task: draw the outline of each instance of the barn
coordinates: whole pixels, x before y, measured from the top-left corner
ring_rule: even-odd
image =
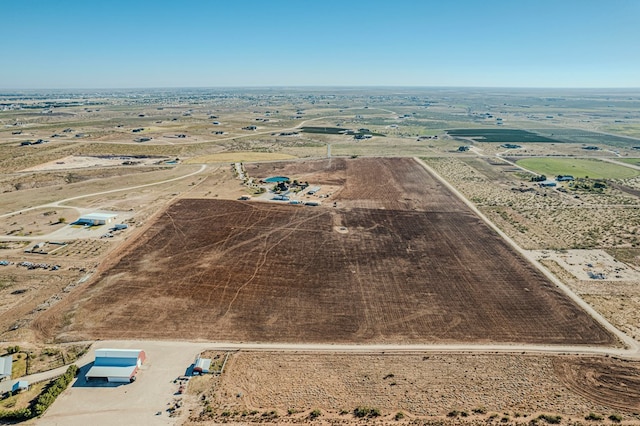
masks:
[[[146,358],[146,354],[143,350],[135,349],[99,349],[95,351],[95,360],[93,365],[85,376],[88,381],[93,379],[100,380],[107,380],[108,382],[123,383],[133,382],[138,369],[144,362]]]
[[[81,216],[74,224],[87,225],[92,226],[103,225],[108,224],[114,221],[118,214],[108,213],[92,213],[85,215]]]

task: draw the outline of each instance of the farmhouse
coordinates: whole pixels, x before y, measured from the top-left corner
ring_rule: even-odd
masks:
[[[81,224],[93,226],[107,224],[112,222],[117,216],[117,214],[109,213],[92,213],[87,215],[81,216],[74,224]]]
[[[12,373],[12,361],[13,363],[12,355],[7,355],[9,356],[0,357],[0,380],[2,380],[6,378],[10,378]]]
[[[541,187],[553,187],[557,186],[556,182],[549,180],[545,180],[540,182],[537,184]]]
[[[570,175],[560,175],[556,177],[556,181],[558,182],[567,181],[573,181],[574,179],[574,177]]]
[[[95,360],[93,365],[85,376],[87,380],[96,379],[105,379],[109,382],[126,383],[134,381],[138,369],[145,360],[146,356],[144,351],[137,349],[99,349],[95,351]]]

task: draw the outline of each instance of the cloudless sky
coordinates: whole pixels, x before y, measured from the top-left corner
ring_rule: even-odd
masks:
[[[296,0],[137,0],[2,0],[0,7],[0,89],[56,88],[224,87],[229,86],[464,86],[521,87],[640,87],[640,0]]]

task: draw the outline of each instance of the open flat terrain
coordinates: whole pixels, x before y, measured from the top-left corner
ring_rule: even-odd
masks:
[[[571,344],[615,344],[613,337],[519,255],[428,172],[412,159],[333,160],[331,167],[345,178],[344,189],[336,195],[336,207],[305,207],[248,202],[183,199],[170,206],[136,243],[128,247],[120,260],[82,293],[78,294],[65,318],[73,320],[62,332],[67,338],[122,338],[203,339],[237,341],[326,342],[513,342]],[[323,161],[305,165],[323,169],[327,164]],[[49,317],[46,313],[38,323],[44,330]]]
[[[613,413],[623,413],[625,421],[638,418],[633,413],[640,409],[639,379],[640,367],[639,363],[588,356],[547,356],[524,354],[415,353],[411,354],[380,353],[376,354],[251,353],[242,351],[231,355],[222,376],[194,378],[190,387],[198,406],[191,417],[193,424],[214,424],[228,420],[239,423],[264,421],[263,413],[279,413],[276,423],[302,423],[314,409],[322,413],[320,419],[346,424],[358,422],[353,413],[356,407],[366,406],[380,409],[378,424],[396,423],[395,416],[399,411],[404,414],[402,424],[426,418],[448,424],[484,424],[494,422],[527,424],[541,414],[561,412],[565,418],[582,421],[590,411],[605,417]],[[208,413],[203,408],[207,401],[214,401],[221,409],[216,413]]]
[[[620,413],[623,424],[639,424],[637,345],[621,346],[445,188],[408,157],[416,156],[456,189],[520,247],[619,330],[636,340],[640,339],[640,260],[639,91],[428,89],[315,90],[304,88],[276,93],[270,90],[196,90],[0,94],[0,261],[0,321],[0,348],[18,345],[52,353],[66,346],[61,342],[112,336],[117,340],[94,342],[94,346],[144,348],[150,357],[137,382],[129,386],[86,388],[81,381],[64,393],[37,424],[177,424],[188,417],[195,423],[438,424],[545,424],[538,414],[562,415],[561,424],[593,424],[587,413],[609,425]],[[186,396],[173,395],[179,385],[172,382],[200,350],[231,353],[224,375],[191,379]],[[275,203],[271,185],[258,186],[263,178],[282,175],[322,188],[317,194],[291,193],[292,200],[320,202],[316,208]],[[94,211],[113,211],[129,228],[105,239],[108,225],[85,229],[62,224]],[[531,180],[531,174],[590,176],[544,189]],[[26,253],[25,249],[44,241],[68,243],[50,254]],[[353,413],[359,405],[380,409],[381,417],[358,419]],[[182,397],[185,405],[175,419],[164,409]],[[60,265],[60,269],[27,269],[23,261]],[[50,359],[36,354],[30,369]]]

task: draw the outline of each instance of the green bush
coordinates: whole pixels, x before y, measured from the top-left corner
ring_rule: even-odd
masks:
[[[605,418],[601,415],[591,412],[585,418],[585,420],[594,421],[599,421],[604,419]]]
[[[32,411],[28,408],[24,408],[19,410],[14,410],[8,411],[0,410],[0,420],[15,421],[22,421],[30,419],[32,416]]]
[[[558,415],[555,415],[541,414],[538,418],[550,424],[559,424],[561,421],[562,417]]]
[[[322,412],[318,409],[314,409],[309,415],[310,418],[313,419],[314,419],[321,416],[322,414]]]
[[[75,365],[70,365],[65,373],[54,381],[46,388],[44,392],[39,395],[32,407],[32,416],[34,417],[42,415],[46,410],[55,400],[68,386],[77,374],[79,368]]]
[[[376,408],[372,408],[364,406],[361,406],[354,409],[354,416],[357,417],[361,418],[366,417],[377,417],[381,415],[380,409]]]
[[[612,414],[608,417],[609,419],[609,420],[613,422],[618,423],[622,421],[622,416],[618,414]]]
[[[398,412],[394,417],[395,420],[397,421],[402,420],[405,416],[403,412]]]

